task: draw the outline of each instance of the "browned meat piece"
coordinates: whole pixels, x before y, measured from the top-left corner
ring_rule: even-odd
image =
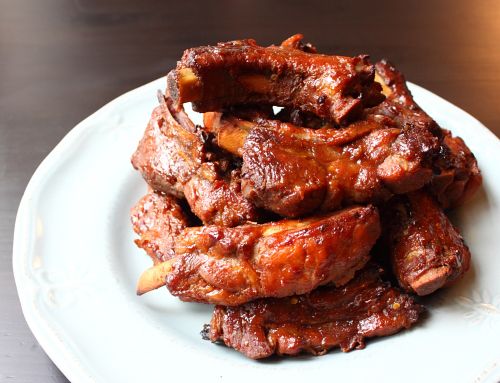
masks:
[[[433,168],[434,174],[428,189],[437,199],[444,208],[454,207],[462,204],[473,196],[482,184],[482,178],[476,160],[474,156],[461,138],[452,136],[449,131],[442,129],[436,126],[440,130],[437,134],[443,136],[439,149],[433,159]],[[384,60],[376,64],[377,80],[382,83],[384,93],[387,97],[386,101],[373,110],[397,120],[401,116],[406,119],[420,119],[428,125],[432,124],[432,119],[426,115],[414,101],[407,87],[404,76],[391,64]]]
[[[257,213],[255,207],[241,195],[239,171],[227,172],[229,167],[227,159],[221,159],[219,153],[213,153],[207,141],[204,137],[205,133],[193,124],[183,110],[174,111],[171,105],[172,101],[168,98],[161,97],[161,105],[155,109],[144,136],[132,158],[132,165],[140,171],[147,182],[154,190],[170,194],[178,198],[186,198],[193,212],[206,224],[215,224],[230,227],[250,221],[257,221]]]
[[[135,169],[139,170],[146,181],[154,190],[170,194],[178,198],[183,198],[183,186],[205,159],[205,145],[200,132],[183,112],[177,112],[175,116],[171,113],[171,109],[166,102],[171,102],[168,98],[161,101],[161,105],[154,109],[145,133],[132,157],[132,163]]]
[[[241,182],[238,170],[234,170],[228,173],[222,172],[217,162],[205,162],[186,184],[184,190],[185,197],[194,213],[201,219],[204,224],[213,224],[227,227],[231,227],[250,222],[254,222],[258,220],[259,216],[255,206],[242,195],[241,190]]]
[[[281,355],[294,355],[304,352],[320,355],[337,346],[344,352],[365,347],[364,338],[390,335],[410,326],[416,322],[424,308],[413,301],[411,297],[399,291],[380,279],[380,270],[374,266],[370,266],[357,273],[356,277],[343,287],[324,286],[305,295],[274,299],[262,299],[235,307],[216,306],[210,326],[205,328],[202,334],[213,342],[220,341],[253,359],[265,358],[274,354]]]
[[[389,250],[393,269],[400,286],[419,295],[427,295],[442,287],[450,284],[458,279],[469,269],[470,259],[470,253],[462,237],[430,195],[424,191],[417,191],[389,202],[383,211],[384,233],[384,238]]]
[[[249,121],[225,114],[205,113],[205,128],[215,134],[218,145],[243,159],[242,174],[242,194],[258,206],[288,217],[300,216],[317,210],[330,211],[348,204],[386,201],[393,193],[404,193],[420,188],[432,178],[430,157],[439,144],[438,138],[433,135],[426,125],[421,126],[409,121],[407,125],[402,125],[383,115],[371,115],[342,129],[321,128],[317,129],[301,128],[289,123],[259,118]]]
[[[381,202],[393,194],[402,194],[419,189],[430,182],[430,188],[444,207],[455,205],[470,197],[481,184],[481,177],[474,158],[461,139],[451,137],[438,126],[413,100],[402,74],[386,62],[379,62],[377,66],[379,81],[383,82],[386,101],[369,110],[364,119],[342,129],[331,129],[328,125],[318,129],[307,129],[257,116],[247,121],[230,114],[205,113],[205,127],[216,135],[218,145],[243,158],[242,177],[242,188],[244,196],[259,206],[284,216],[293,217],[300,216],[319,209],[326,211],[335,209],[342,205],[353,203]],[[317,119],[307,120],[307,116],[288,110],[284,116],[289,119],[301,120],[309,126],[323,122]]]
[[[184,228],[188,227],[188,218],[185,214],[175,198],[171,196],[150,191],[131,209],[131,219],[134,231],[141,237],[135,240],[136,245],[145,250],[155,263],[166,261],[175,255],[173,248],[176,238]]]
[[[433,194],[441,205],[445,208],[452,208],[463,204],[473,196],[482,184],[482,177],[476,160],[473,154],[464,142],[460,137],[453,137],[449,131],[444,130],[444,138],[441,147],[440,155],[436,159],[434,163],[435,167],[435,173],[428,190]]]
[[[206,224],[213,224],[230,227],[251,221],[257,220],[258,216],[255,206],[252,203],[242,196],[240,174],[239,170],[234,170],[229,173],[227,177],[221,177],[221,173],[218,168],[217,163],[207,162],[202,164],[198,170],[185,185],[184,192],[186,199],[189,203],[194,213]]]
[[[315,217],[298,221],[283,221],[259,225],[247,225],[231,228],[208,226],[185,229],[177,238],[175,248],[176,258],[147,270],[139,280],[138,293],[143,293],[166,282],[169,291],[183,300],[220,304],[232,306],[263,297],[280,297],[308,292],[320,285],[332,282],[338,285],[346,283],[368,260],[370,251],[380,233],[379,219],[377,209],[373,207],[355,207],[321,217]]]
[[[192,102],[195,110],[200,112],[217,111],[235,104],[262,104],[286,106],[313,113],[320,117],[330,119],[338,123],[343,123],[360,115],[364,108],[376,105],[383,100],[379,84],[374,82],[374,67],[368,61],[367,56],[349,57],[320,55],[299,50],[293,36],[290,41],[280,46],[261,47],[253,40],[242,40],[189,49],[185,51],[176,69],[170,72],[167,77],[168,89],[178,107],[187,102]]]
[[[283,216],[292,217],[301,216],[319,209],[326,211],[332,211],[345,204],[383,201],[391,194],[381,183],[377,176],[377,158],[370,158],[370,154],[365,149],[365,142],[359,141],[361,148],[345,151],[340,147],[332,146],[323,142],[312,142],[308,140],[299,140],[297,135],[284,133],[285,129],[293,131],[294,127],[282,125],[280,131],[271,130],[261,126],[250,131],[243,147],[242,185],[243,195],[258,206],[263,207]],[[388,135],[366,143],[382,146],[392,139],[395,132],[387,131]],[[366,129],[365,125],[357,124],[355,131]],[[366,128],[376,130],[378,126],[370,126]],[[379,156],[386,154],[379,151]]]

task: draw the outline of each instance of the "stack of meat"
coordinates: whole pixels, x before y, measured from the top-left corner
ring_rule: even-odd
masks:
[[[159,103],[132,159],[133,166],[141,172],[150,189],[132,210],[133,228],[140,238],[135,241],[152,258],[154,265],[141,275],[138,285],[139,295],[165,285],[180,300],[216,304],[211,322],[201,333],[207,340],[220,341],[251,358],[307,352],[321,354],[338,345],[343,351],[364,347],[364,338],[392,334],[415,323],[423,309],[413,295],[427,295],[458,280],[469,267],[470,253],[461,236],[442,211],[464,203],[480,186],[481,178],[475,158],[461,139],[440,128],[414,101],[400,72],[384,60],[372,66],[367,56],[349,57],[321,55],[298,34],[277,46],[261,47],[251,39],[186,50],[177,67],[168,74],[166,95],[159,93]],[[204,113],[204,127],[195,125],[182,108],[189,101],[195,111]]]

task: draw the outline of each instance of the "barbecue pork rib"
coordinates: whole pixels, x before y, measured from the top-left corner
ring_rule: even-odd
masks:
[[[194,125],[189,123],[182,125],[174,118],[166,104],[162,99],[161,105],[155,108],[142,138],[131,160],[133,167],[140,172],[144,179],[153,190],[173,195],[178,198],[184,198],[183,189],[184,185],[205,159],[205,145],[200,133]]]
[[[434,163],[434,175],[432,180],[427,189],[432,193],[443,208],[453,208],[462,205],[474,196],[482,184],[482,177],[475,157],[463,140],[459,137],[454,137],[448,130],[443,130],[444,138],[440,150],[441,155],[437,157]]]
[[[380,203],[388,199],[394,194],[400,194],[421,188],[432,179],[432,156],[439,146],[439,139],[433,132],[438,128],[433,121],[418,112],[407,113],[408,119],[392,118],[382,114],[378,110],[392,109],[385,100],[379,107],[375,108],[361,120],[341,129],[326,127],[315,129],[304,128],[280,121],[258,117],[250,121],[238,117],[233,114],[204,113],[204,128],[213,133],[219,146],[242,158],[242,194],[257,206],[287,217],[298,217],[318,210],[331,211],[352,203]]]
[[[183,300],[227,305],[232,306],[263,297],[280,297],[308,292],[320,285],[331,283],[341,285],[349,281],[357,270],[363,267],[369,258],[369,252],[380,234],[379,214],[374,206],[354,207],[332,214],[295,221],[285,220],[273,223],[245,225],[232,228],[210,226],[187,228],[182,231],[175,242],[175,257],[146,271],[140,279],[138,285],[138,294],[143,293],[165,284],[171,293]]]
[[[423,308],[407,295],[390,286],[390,283],[382,281],[379,267],[370,265],[357,273],[354,279],[343,287],[325,286],[317,289],[308,294],[283,298],[260,299],[237,307],[216,306],[210,325],[205,327],[202,333],[203,337],[214,342],[219,341],[253,359],[260,359],[274,355],[294,355],[305,352],[320,356],[335,347],[340,347],[344,352],[365,347],[365,338],[390,335],[410,326],[416,322]]]
[[[177,65],[167,76],[167,88],[178,109],[184,102],[192,102],[194,110],[201,112],[218,111],[233,105],[246,104],[263,104],[293,107],[342,124],[360,115],[364,108],[376,105],[385,98],[380,92],[380,84],[374,82],[374,67],[368,61],[367,56],[350,57],[321,55],[309,52],[298,41],[297,36],[293,36],[280,46],[261,47],[253,39],[220,43],[215,46],[205,46],[186,50]]]
[[[419,295],[427,295],[442,287],[447,286],[460,278],[469,269],[470,259],[470,253],[462,237],[443,212],[441,208],[424,189],[410,193],[406,196],[399,196],[388,202],[386,207],[382,211],[384,234],[384,242],[387,247],[394,273],[401,287],[408,291],[414,292]]]
[[[451,132],[444,129],[438,128],[441,137],[440,145],[433,158],[433,175],[431,181],[426,188],[432,193],[443,208],[451,208],[463,204],[473,196],[482,184],[482,177],[476,160],[473,154],[461,138],[452,136]],[[397,70],[393,65],[385,60],[376,63],[376,80],[382,84],[383,92],[387,97],[385,102],[374,108],[372,112],[388,116],[393,119],[411,119],[416,120],[420,119],[427,124],[431,124],[432,119],[416,104],[408,88],[403,74]]]
[[[308,125],[314,125],[317,129],[303,128],[260,115],[250,116],[247,112],[243,119],[239,113],[204,113],[205,128],[216,136],[217,145],[243,159],[242,174],[242,190],[244,196],[258,206],[287,217],[297,217],[317,210],[328,211],[353,203],[379,203],[387,199],[393,194],[402,194],[420,189],[426,184],[444,207],[456,206],[473,195],[482,182],[475,158],[460,138],[453,137],[447,132],[442,130],[414,101],[406,85],[404,77],[391,65],[384,61],[376,64],[378,80],[382,82],[387,99],[377,106],[368,110],[363,119],[341,129],[334,129],[323,121],[309,115]],[[304,115],[289,110],[285,112],[290,120],[304,120]]]
[[[193,124],[183,110],[172,110],[172,99],[159,95],[161,105],[154,110],[151,119],[141,140],[132,158],[132,163],[135,169],[139,170],[148,184],[156,191],[170,194],[178,198],[185,197],[193,212],[206,224],[214,224],[231,227],[250,221],[256,221],[258,216],[255,206],[242,196],[240,184],[239,173],[238,169],[231,169],[230,159],[218,150],[213,151],[204,131]]]

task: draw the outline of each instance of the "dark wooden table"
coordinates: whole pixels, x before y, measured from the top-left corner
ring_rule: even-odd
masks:
[[[22,315],[11,270],[12,237],[16,210],[26,184],[39,163],[75,124],[107,102],[126,91],[165,74],[187,47],[252,36],[262,44],[276,43],[295,32],[301,32],[323,52],[345,54],[369,53],[374,59],[386,57],[397,63],[410,80],[442,96],[475,116],[494,132],[500,136],[500,4],[499,0],[479,1],[456,0],[440,1],[398,1],[377,2],[368,0],[348,1],[224,1],[214,4],[185,0],[176,2],[119,0],[31,0],[0,0],[0,347],[0,382],[62,382],[66,380],[40,347],[28,328]]]

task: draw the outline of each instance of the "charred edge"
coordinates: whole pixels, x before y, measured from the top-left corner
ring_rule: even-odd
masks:
[[[211,341],[210,340],[210,324],[205,324],[204,323],[203,328],[200,333],[201,336],[203,340]]]

